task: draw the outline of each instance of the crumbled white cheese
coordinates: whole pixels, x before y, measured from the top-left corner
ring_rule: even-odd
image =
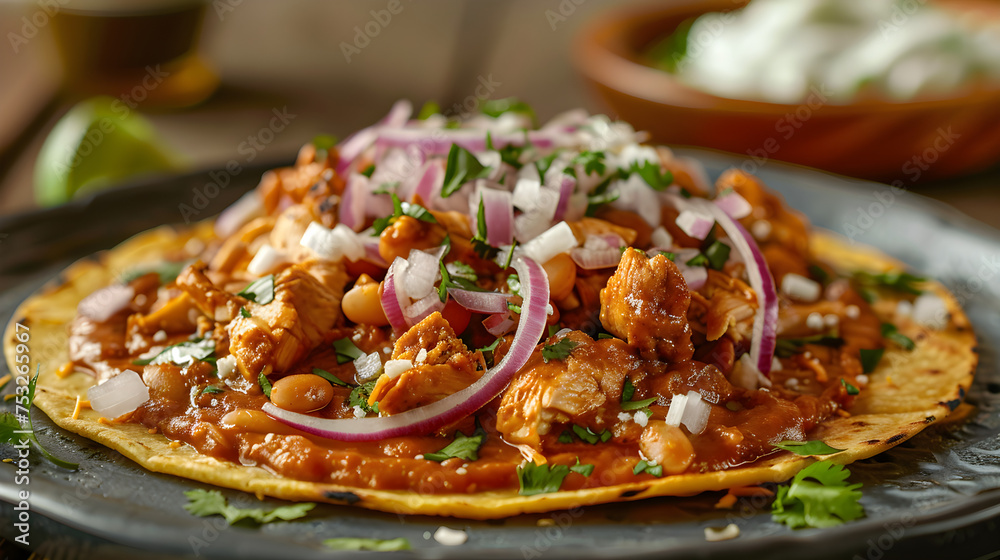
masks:
[[[633,417],[635,422],[642,427],[646,427],[649,420],[649,416],[642,410],[638,410],[640,411],[636,411]]]
[[[220,358],[216,361],[219,377],[224,380],[230,378],[236,370],[237,366],[237,361],[234,355],[227,355],[226,357]]]
[[[368,415],[367,414],[359,405],[353,407],[353,414],[355,418],[364,418]]]
[[[806,327],[813,330],[821,330],[824,325],[824,321],[823,317],[820,313],[816,312],[811,312],[808,316],[806,320]]]
[[[828,314],[824,316],[824,324],[829,327],[833,327],[838,325],[840,320],[839,316],[835,314]]]
[[[633,420],[633,416],[631,413],[622,411],[618,415],[618,417],[619,421],[626,422]]]
[[[766,220],[758,220],[751,225],[751,232],[754,238],[761,241],[766,240],[769,236],[773,227],[770,222]]]
[[[461,530],[454,530],[444,526],[440,526],[435,532],[433,536],[434,540],[445,546],[458,546],[465,543],[468,539],[468,536],[466,532]]]
[[[723,528],[706,527],[704,530],[705,539],[709,542],[714,542],[733,539],[738,537],[740,534],[740,529],[735,523],[731,523]]]
[[[426,349],[421,348],[417,354],[415,358],[414,363],[420,364],[424,363],[427,357],[428,353]]]
[[[866,386],[869,382],[869,378],[868,375],[864,374],[858,374],[855,379],[858,385],[862,387]]]
[[[796,378],[790,378],[785,381],[785,384],[786,388],[794,390],[798,385],[800,381]]]
[[[860,315],[860,308],[855,305],[850,305],[846,307],[845,312],[846,316],[851,319],[857,319]]]
[[[152,337],[153,341],[158,342],[162,342],[166,341],[168,337],[167,333],[163,330],[159,330]]]
[[[787,296],[799,301],[806,302],[813,302],[817,300],[822,292],[822,288],[820,284],[806,277],[793,273],[789,273],[784,276],[781,283],[781,292]]]
[[[395,360],[390,360],[386,361],[383,367],[383,373],[391,379],[397,377],[404,372],[414,367],[414,363],[410,360],[404,359],[399,359]]]

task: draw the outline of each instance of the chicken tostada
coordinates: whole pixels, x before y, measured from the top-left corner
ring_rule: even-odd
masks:
[[[211,223],[157,228],[65,270],[61,280],[22,303],[5,335],[7,359],[14,368],[15,323],[31,328],[33,344],[57,350],[40,368],[35,403],[60,426],[117,450],[148,469],[272,497],[351,504],[390,512],[490,518],[662,495],[678,496],[786,480],[817,459],[778,449],[779,442],[821,441],[838,451],[829,459],[842,464],[878,454],[947,416],[965,397],[976,365],[975,340],[966,316],[940,284],[911,275],[889,257],[809,228],[806,219],[752,176],[732,168],[711,185],[698,162],[648,144],[628,125],[573,110],[538,128],[520,103],[460,120],[436,114],[413,119],[410,103],[398,102],[383,120],[335,145],[307,144],[292,167],[267,172],[258,186]]]

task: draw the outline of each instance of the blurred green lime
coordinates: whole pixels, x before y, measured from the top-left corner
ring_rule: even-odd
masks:
[[[109,187],[126,179],[146,174],[178,171],[182,167],[179,158],[166,147],[149,121],[120,100],[109,97],[95,97],[79,103],[60,119],[44,143],[36,163],[34,183],[36,201],[43,206],[51,206],[67,202],[74,197]]]

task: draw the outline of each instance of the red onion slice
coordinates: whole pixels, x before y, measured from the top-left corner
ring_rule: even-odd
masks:
[[[565,174],[560,177],[559,184],[559,196],[555,211],[553,220],[558,222],[564,219],[576,182],[575,178]]]
[[[405,294],[397,294],[397,278],[404,273],[407,265],[406,260],[401,257],[397,257],[389,268],[383,282],[382,291],[380,295],[380,300],[383,310],[395,333],[399,334],[403,332],[407,329],[407,324],[403,314],[400,295]]]
[[[470,311],[487,314],[507,313],[507,302],[511,295],[500,292],[480,292],[455,288],[448,288],[448,294],[460,305]]]
[[[714,203],[734,219],[738,220],[750,215],[752,211],[752,207],[747,200],[734,190],[724,195],[715,199]]]
[[[479,190],[484,209],[484,214],[486,226],[487,242],[496,247],[503,245],[509,245],[513,242],[514,222],[514,216],[511,192],[485,187]]]
[[[675,221],[684,233],[693,238],[704,240],[711,231],[714,225],[714,221],[711,217],[696,211],[688,210],[683,210],[678,216]]]
[[[225,238],[234,234],[246,223],[252,219],[264,214],[263,199],[256,189],[245,194],[221,213],[215,221],[214,230],[217,237]]]
[[[429,204],[432,200],[432,196],[443,187],[444,171],[439,162],[433,160],[425,163],[421,176],[412,193],[411,198],[415,200],[418,195],[424,204]]]
[[[363,175],[353,172],[348,178],[339,206],[339,221],[355,231],[359,231],[364,223],[366,209],[370,193],[369,179]]]
[[[746,264],[746,272],[751,288],[755,291],[758,301],[758,308],[754,322],[750,353],[750,359],[765,376],[771,371],[776,341],[776,334],[778,318],[778,299],[774,281],[763,255],[751,234],[738,222],[730,217],[723,209],[709,201],[701,199],[690,199],[697,200],[700,207],[711,214],[726,233]]]
[[[149,399],[149,393],[148,389],[137,372],[129,370],[124,371],[100,384],[89,388],[87,392],[87,396],[92,408],[105,418],[113,419],[133,411]]]
[[[441,301],[439,296],[436,292],[432,292],[419,300],[406,307],[403,311],[404,316],[408,325],[411,326],[415,325],[434,312],[443,310],[445,304]]]
[[[269,402],[264,405],[262,410],[283,423],[313,435],[344,441],[372,441],[415,434],[425,434],[470,415],[495,398],[509,383],[512,378],[528,360],[545,331],[549,296],[548,282],[544,269],[531,259],[519,258],[513,264],[521,281],[521,291],[524,301],[518,327],[509,349],[501,361],[470,386],[437,402],[395,415],[360,419],[326,419],[282,410]]]
[[[575,248],[570,251],[570,255],[574,262],[581,268],[588,270],[593,270],[613,267],[617,267],[621,259],[622,251],[617,248],[596,249],[582,248]]]
[[[515,326],[516,322],[510,316],[509,311],[506,311],[492,315],[483,321],[484,326],[490,334],[498,337],[506,334]]]

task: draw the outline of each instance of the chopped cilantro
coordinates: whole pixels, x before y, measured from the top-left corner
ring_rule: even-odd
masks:
[[[203,517],[214,515],[222,515],[230,525],[234,524],[244,519],[248,519],[260,524],[281,520],[288,521],[303,517],[315,507],[316,503],[298,503],[267,510],[260,508],[240,508],[229,505],[222,493],[217,490],[194,489],[184,492],[189,501],[183,508],[193,515]]]
[[[353,361],[365,355],[365,353],[359,349],[349,337],[346,337],[341,339],[334,341],[332,345],[335,352],[338,364],[342,364]]]
[[[556,323],[555,324],[549,325],[547,329],[548,337],[552,337],[553,336],[561,330],[560,324]]]
[[[482,427],[477,425],[476,429],[472,436],[465,436],[461,431],[456,431],[454,440],[446,446],[437,452],[424,454],[424,459],[440,462],[450,458],[457,457],[469,461],[475,461],[479,459],[478,451],[485,442],[487,435],[485,431]]]
[[[321,161],[326,160],[330,149],[336,145],[338,140],[335,136],[327,134],[321,134],[314,137],[311,142],[316,151],[315,161]]]
[[[272,386],[271,384],[263,372],[258,374],[258,381],[264,395],[269,399],[271,395]]]
[[[223,393],[224,389],[218,387],[213,385],[208,385],[200,392],[203,394],[214,394]]]
[[[181,261],[177,262],[166,261],[153,265],[140,266],[129,270],[123,273],[120,280],[123,284],[127,284],[140,277],[150,273],[155,273],[159,276],[159,281],[161,285],[167,284],[175,280],[180,273],[191,261]]]
[[[858,388],[849,382],[845,379],[841,378],[841,383],[846,389],[848,395],[858,395],[860,392]]]
[[[331,373],[323,369],[314,367],[312,369],[312,373],[323,378],[328,381],[335,386],[346,387],[351,387],[353,386],[343,381]]]
[[[720,241],[716,240],[704,251],[704,254],[710,267],[715,270],[722,270],[729,257],[731,249],[728,245]]]
[[[861,484],[847,485],[846,480],[851,472],[843,466],[826,461],[819,461],[798,472],[788,486],[779,486],[776,497],[772,505],[772,517],[774,521],[785,524],[792,528],[835,526],[864,516],[864,510],[859,501],[862,495],[860,490]]]
[[[702,266],[706,266],[710,264],[709,259],[703,253],[699,253],[699,254],[686,261],[686,265],[691,267]]]
[[[369,164],[365,169],[360,172],[360,174],[370,179],[373,174],[375,170],[375,165],[373,164]]]
[[[417,120],[425,120],[429,117],[436,114],[440,114],[441,110],[440,105],[436,102],[432,100],[425,102],[418,113]]]
[[[533,495],[558,492],[563,481],[570,471],[570,467],[565,465],[537,464],[532,461],[521,465],[516,470],[520,485],[519,495]]]
[[[889,323],[883,323],[881,327],[881,333],[883,337],[895,343],[907,351],[912,351],[915,347],[913,340],[899,332],[897,327],[893,324]]]
[[[804,351],[803,345],[812,344],[831,347],[839,347],[844,344],[844,340],[839,337],[828,335],[816,335],[807,337],[783,339],[777,340],[775,353],[778,357],[785,358]]]
[[[603,175],[606,170],[606,165],[604,161],[605,155],[604,151],[583,151],[576,156],[571,160],[571,164],[584,165],[584,173],[588,175]]]
[[[250,284],[242,291],[236,294],[250,301],[260,305],[264,305],[273,301],[275,289],[274,274],[261,277]]]
[[[926,278],[916,276],[906,272],[898,271],[882,273],[872,273],[865,271],[856,271],[853,275],[854,281],[862,287],[871,289],[878,288],[888,289],[893,291],[917,295],[924,292],[915,285],[926,281]]]
[[[546,156],[535,161],[535,165],[541,181],[544,183],[545,176],[554,161],[559,154],[558,150]]]
[[[506,269],[510,268],[514,255],[514,251],[518,244],[517,240],[514,240],[513,244],[511,245],[508,253],[502,268]]]
[[[246,318],[251,318],[252,316],[250,312],[244,307],[241,307],[239,311],[241,317]]]
[[[493,364],[494,358],[493,354],[499,344],[503,339],[502,337],[498,337],[489,345],[478,349],[478,351],[483,353],[484,358],[489,364]]]
[[[656,401],[656,397],[645,399],[638,401],[632,401],[635,392],[635,388],[630,379],[626,378],[624,383],[620,406],[622,410],[628,411],[645,409]]]
[[[368,400],[377,382],[377,378],[353,388],[348,398],[348,404],[352,407],[358,406],[365,412],[378,414],[379,411],[377,402],[372,405],[368,405]]]
[[[471,239],[474,252],[483,260],[491,260],[498,254],[499,250],[498,248],[491,245],[484,240],[477,237]]]
[[[827,286],[832,279],[830,274],[821,266],[813,264],[808,267],[809,275],[816,280],[823,286]]]
[[[611,439],[612,435],[610,431],[606,429],[599,433],[594,433],[590,428],[573,424],[571,427],[572,433],[576,435],[581,440],[589,444],[594,445],[599,442],[604,443]]]
[[[598,334],[597,338],[598,340],[609,339],[613,339],[617,338],[608,333],[602,332]]]
[[[643,180],[653,189],[659,191],[663,191],[673,183],[673,174],[668,170],[663,170],[657,162],[645,161],[641,165],[637,162],[633,162],[629,170],[631,173],[638,173]]]
[[[508,310],[516,314],[520,314],[522,313],[522,309],[520,305],[515,304],[511,302],[507,302],[507,306]]]
[[[558,438],[557,441],[560,443],[569,444],[575,442],[572,430],[564,430]]]
[[[664,251],[660,251],[659,254],[665,256],[668,260],[673,261],[675,261],[677,256],[676,253],[672,252]]]
[[[525,146],[521,146],[510,144],[498,149],[502,162],[515,168],[515,169],[519,169],[524,166],[520,160],[525,149]]]
[[[331,549],[338,550],[363,551],[396,551],[411,550],[410,542],[405,538],[385,539],[363,538],[348,538],[332,538],[323,540],[323,545]]]
[[[458,191],[464,183],[487,176],[491,168],[483,166],[471,152],[456,144],[452,144],[448,154],[445,173],[444,184],[442,188],[441,196],[446,198]]]
[[[181,366],[189,366],[196,361],[211,361],[215,351],[215,341],[209,338],[192,341],[187,341],[173,345],[167,347],[155,356],[151,358],[133,360],[132,364],[139,365],[171,363]]]
[[[450,288],[457,288],[472,291],[486,291],[475,284],[477,277],[474,270],[468,265],[459,261],[446,265],[440,260],[439,265],[441,277],[441,281],[438,288],[438,296],[443,303],[447,300],[447,290]]]
[[[45,449],[35,436],[32,417],[32,408],[40,364],[34,376],[28,382],[26,395],[17,393],[14,399],[16,409],[16,413],[6,412],[0,415],[0,443],[19,445],[29,442],[46,458],[54,464],[65,469],[74,470],[78,468],[78,464],[60,459]],[[26,422],[26,426],[22,426],[22,422]]]
[[[818,440],[814,440],[805,442],[786,440],[773,445],[777,448],[785,450],[802,456],[823,455],[827,455],[841,452],[843,449],[834,448],[822,441]]]
[[[657,478],[662,477],[662,466],[645,460],[640,460],[633,469],[633,474],[637,475],[644,473],[649,474]]]
[[[884,349],[860,349],[860,360],[863,368],[863,372],[866,374],[872,373],[877,367],[884,353]]]
[[[542,350],[543,361],[546,363],[553,359],[562,360],[566,359],[571,353],[574,348],[580,344],[565,337],[553,344],[545,345]]]
[[[570,471],[575,472],[584,476],[588,477],[593,473],[595,466],[592,464],[582,464],[577,456],[575,465],[569,466]]]
[[[517,274],[510,274],[506,279],[506,283],[511,293],[516,296],[520,296],[520,291],[521,285]]]
[[[431,213],[425,208],[418,204],[401,201],[395,193],[391,194],[394,209],[392,215],[376,219],[372,227],[374,236],[381,234],[387,227],[403,216],[407,216],[422,221],[430,223],[437,223],[437,221]]]
[[[532,123],[536,123],[537,119],[535,112],[531,106],[515,97],[509,97],[495,100],[486,100],[482,103],[481,112],[486,115],[491,117],[496,118],[503,114],[508,112],[524,114],[531,118]]]

